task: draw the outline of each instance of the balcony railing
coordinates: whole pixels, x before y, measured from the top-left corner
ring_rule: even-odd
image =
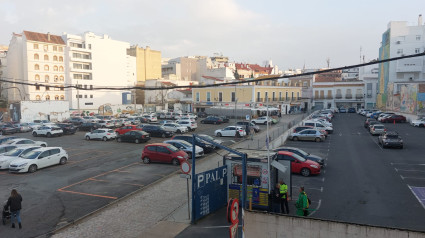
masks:
[[[256,102],[263,102],[264,100],[264,98],[258,98],[257,97]]]
[[[356,99],[362,99],[363,98],[363,94],[356,94]]]
[[[328,99],[333,99],[333,96],[329,95],[325,98]]]
[[[337,94],[335,97],[335,99],[342,99],[342,95],[341,94]]]
[[[346,94],[345,97],[347,99],[352,99],[353,98],[352,94]]]
[[[325,99],[324,96],[315,96],[314,99],[319,99],[317,100],[324,99]]]
[[[276,98],[272,98],[272,101],[278,101],[278,99]]]

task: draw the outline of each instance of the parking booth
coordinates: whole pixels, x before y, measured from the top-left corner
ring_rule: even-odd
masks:
[[[284,161],[277,161],[277,153],[272,151],[269,152],[261,150],[238,149],[238,151],[248,154],[247,163],[247,203],[251,202],[253,208],[263,210],[269,210],[269,206],[271,206],[269,199],[269,195],[279,181],[283,179],[290,188],[291,181],[290,162]],[[236,198],[241,199],[242,173],[242,158],[235,154],[230,153],[223,156],[223,164],[227,166],[228,195],[228,199]],[[270,168],[268,164],[268,154],[270,158]],[[271,184],[269,191],[269,172]]]

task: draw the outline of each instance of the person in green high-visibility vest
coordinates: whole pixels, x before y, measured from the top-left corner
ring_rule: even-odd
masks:
[[[281,207],[281,212],[285,214],[289,214],[289,210],[288,201],[289,197],[288,196],[288,187],[283,180],[280,180],[280,189]]]
[[[300,187],[300,192],[299,197],[295,205],[297,209],[297,215],[302,216],[308,216],[309,213],[308,210],[309,205],[307,195],[304,190],[304,187]]]

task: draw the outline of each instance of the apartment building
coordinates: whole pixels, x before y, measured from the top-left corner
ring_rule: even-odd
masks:
[[[4,45],[0,45],[0,79],[6,79],[7,61],[7,55],[8,47]],[[0,89],[1,87],[0,96],[0,101],[4,102],[7,98],[7,89],[4,88],[7,88],[2,86],[6,85],[2,82],[0,82]]]
[[[65,93],[64,89],[65,83],[65,70],[64,53],[66,45],[60,36],[56,35],[26,31],[21,34],[17,34],[13,33],[10,43],[7,58],[8,65],[7,72],[7,78],[15,82],[13,83],[8,83],[8,96],[9,102],[15,102],[25,100],[65,100]],[[35,84],[29,85],[18,84],[19,82]]]

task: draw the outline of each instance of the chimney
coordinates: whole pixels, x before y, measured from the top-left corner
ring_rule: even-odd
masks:
[[[48,41],[51,41],[51,37],[49,36],[51,36],[49,32],[47,34]]]
[[[422,14],[420,14],[418,18],[418,26],[421,26],[422,24]]]

